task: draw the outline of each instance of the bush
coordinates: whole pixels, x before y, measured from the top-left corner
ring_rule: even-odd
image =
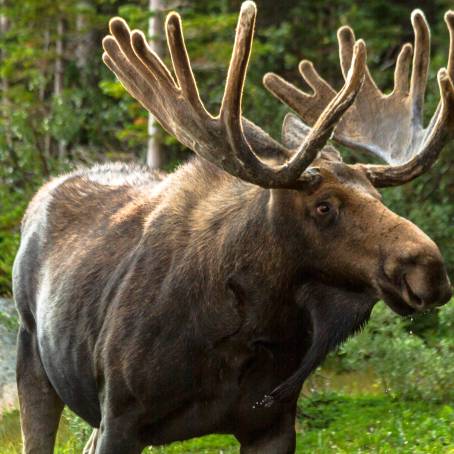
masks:
[[[5,209],[0,212],[0,295],[11,295],[11,275],[13,262],[19,245],[19,239],[20,221],[26,206],[27,201],[21,193],[11,194],[12,193],[0,185],[0,203]]]
[[[398,396],[410,400],[423,399],[427,401],[444,402],[454,399],[454,340],[449,336],[454,322],[454,305],[450,303],[439,310],[438,333],[425,338],[412,332],[412,325],[417,324],[417,320],[401,318],[397,316],[388,308],[382,304],[377,305],[374,311],[369,324],[362,333],[351,339],[341,348],[340,355],[343,367],[356,370],[365,370],[371,367],[378,376],[385,390]]]

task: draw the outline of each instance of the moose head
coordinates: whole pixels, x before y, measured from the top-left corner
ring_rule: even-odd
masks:
[[[356,41],[352,30],[348,26],[339,29],[340,61],[345,84],[338,93],[319,76],[310,62],[302,61],[298,69],[314,93],[305,93],[273,73],[263,77],[266,88],[295,111],[303,121],[289,113],[283,124],[283,145],[277,143],[259,128],[241,115],[241,98],[252,42],[256,11],[253,2],[245,2],[242,8],[220,113],[214,117],[207,112],[200,98],[184,43],[180,18],[172,12],[166,20],[167,39],[176,79],[154,52],[150,49],[142,32],[135,30],[131,32],[125,22],[117,17],[110,22],[112,36],[104,38],[104,61],[133,96],[152,113],[166,130],[199,155],[235,177],[268,190],[270,195],[267,209],[277,229],[285,231],[294,251],[301,251],[299,269],[327,283],[369,292],[382,299],[400,314],[407,314],[447,302],[451,295],[451,287],[440,252],[432,240],[411,222],[398,216],[383,205],[377,188],[404,184],[429,170],[436,160],[444,144],[454,134],[454,14],[450,11],[445,17],[451,38],[448,68],[439,70],[440,103],[428,126],[423,127],[423,103],[428,73],[430,46],[430,32],[423,14],[417,9],[412,16],[415,38],[411,78],[409,72],[412,49],[410,43],[404,46],[397,60],[394,91],[386,96],[378,89],[367,68],[365,44],[362,40]],[[331,138],[336,142],[377,156],[386,161],[384,165],[346,164],[333,146],[325,144]]]

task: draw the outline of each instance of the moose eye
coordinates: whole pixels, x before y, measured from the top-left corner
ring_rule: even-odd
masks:
[[[316,210],[318,215],[324,216],[330,213],[332,209],[331,205],[327,202],[321,202],[316,206]]]

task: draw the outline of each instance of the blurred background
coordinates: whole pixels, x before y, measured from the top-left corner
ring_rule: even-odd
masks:
[[[219,110],[240,0],[147,0],[135,1],[99,0],[0,0],[0,358],[0,430],[0,454],[20,452],[20,431],[14,393],[14,341],[17,319],[11,303],[11,266],[18,246],[20,221],[29,200],[40,185],[50,177],[82,165],[113,160],[132,161],[171,170],[189,156],[189,152],[159,128],[119,84],[103,64],[101,43],[110,17],[120,14],[132,26],[149,32],[150,41],[162,58],[169,63],[162,22],[168,10],[177,9],[183,17],[187,45],[203,99],[212,114]],[[418,317],[400,319],[379,303],[367,328],[328,359],[306,386],[301,398],[298,417],[298,452],[454,453],[454,304]],[[425,111],[429,119],[438,103],[437,70],[446,65],[449,39],[443,15],[454,4],[447,0],[403,1],[377,0],[366,2],[350,0],[258,0],[258,23],[244,97],[244,114],[278,139],[282,120],[288,109],[266,92],[261,81],[265,72],[272,71],[305,88],[296,68],[302,58],[312,60],[321,74],[338,89],[342,84],[338,60],[336,28],[350,24],[368,46],[368,60],[373,76],[385,93],[392,89],[394,64],[402,44],[413,41],[410,13],[417,6],[424,11],[432,29],[432,57]],[[454,143],[445,148],[436,166],[428,174],[405,186],[383,191],[385,201],[391,209],[415,222],[439,244],[448,265],[450,276],[454,281]],[[232,437],[213,436],[149,452],[202,453],[239,452]],[[62,423],[58,452],[79,452],[89,433],[88,427],[67,411]],[[366,160],[364,156],[342,149],[346,161]]]

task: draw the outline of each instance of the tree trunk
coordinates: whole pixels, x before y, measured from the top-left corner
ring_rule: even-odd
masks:
[[[59,18],[57,25],[57,30],[56,53],[55,67],[54,80],[54,96],[58,97],[62,95],[64,79],[64,64],[63,60],[64,48],[64,33],[65,29],[64,22],[64,18]],[[66,152],[66,144],[62,139],[58,143],[58,154],[59,160],[63,160],[65,156]]]
[[[158,130],[156,121],[150,112],[148,119],[148,142],[146,162],[149,167],[153,169],[159,169],[162,164],[162,148],[157,133]],[[148,30],[151,41],[150,46],[161,57],[161,41],[159,37],[162,32],[162,0],[149,0],[149,8],[153,15],[149,20],[149,30]]]
[[[97,36],[93,31],[87,19],[88,15],[96,13],[93,5],[91,5],[89,1],[81,0],[78,4],[78,12],[76,18],[76,22],[77,38],[75,54],[75,61],[85,82],[88,78],[89,71],[87,69],[94,50],[98,48]]]
[[[1,115],[3,119],[6,148],[13,167],[16,172],[21,172],[21,168],[18,155],[14,147],[13,138],[11,130],[11,123],[10,119],[11,113],[11,104],[8,95],[10,85],[7,77],[4,73],[0,81],[0,86],[2,95],[1,100]],[[0,15],[0,35],[7,33],[9,26],[8,18],[6,16]],[[3,62],[6,57],[6,50],[0,46],[0,62]],[[0,0],[0,7],[5,7],[5,0]]]
[[[43,140],[43,152],[44,158],[47,162],[50,160],[52,153],[51,149],[52,147],[52,139],[49,131],[46,131]],[[46,99],[46,89],[48,77],[48,69],[46,63],[46,67],[42,69],[45,75],[44,80],[41,84],[39,90],[39,99],[42,106],[49,105],[45,103]],[[44,55],[47,57],[49,53],[50,43],[50,31],[48,27],[44,33],[43,45]],[[46,115],[48,118],[50,108],[46,107]],[[42,171],[45,171],[44,167]]]
[[[4,74],[1,79],[2,105],[2,115],[4,119],[5,129],[5,138],[6,144],[8,148],[12,148],[12,139],[11,134],[9,117],[10,113],[10,105],[8,96],[9,84],[8,77]],[[7,17],[0,15],[0,34],[3,35],[8,31],[9,26]],[[3,62],[6,57],[6,52],[4,48],[0,46],[0,61]],[[0,7],[4,7],[4,0],[0,0]]]

